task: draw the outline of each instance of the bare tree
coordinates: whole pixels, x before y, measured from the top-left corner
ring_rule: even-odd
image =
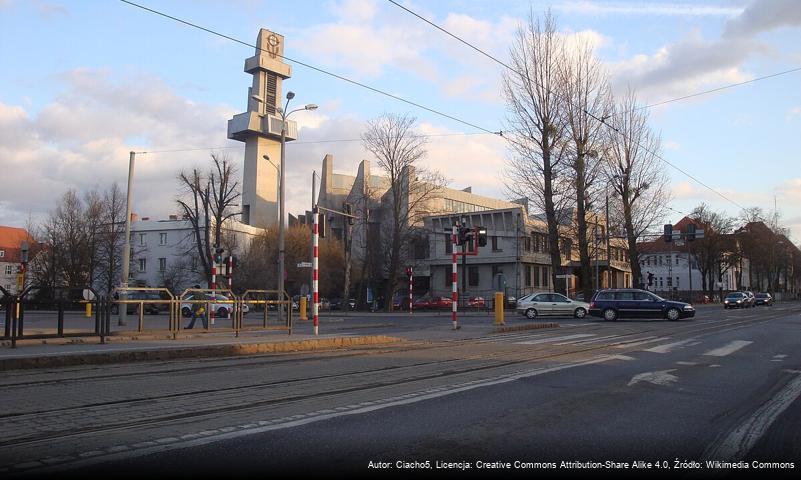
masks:
[[[414,226],[427,211],[427,205],[445,185],[446,181],[441,174],[420,167],[419,162],[426,154],[424,137],[415,134],[414,129],[416,119],[410,116],[386,113],[368,122],[366,131],[361,137],[363,146],[375,156],[378,165],[385,173],[390,183],[389,190],[382,200],[384,204],[386,233],[390,239],[386,259],[386,287],[384,291],[384,297],[391,300],[396,288],[401,264],[406,255],[405,249]],[[391,310],[391,302],[386,302],[386,309]]]
[[[121,271],[121,265],[122,251],[125,233],[125,204],[126,198],[117,183],[113,183],[109,189],[104,192],[102,201],[103,205],[103,210],[101,234],[97,247],[98,280],[102,285],[105,292],[110,292],[118,282],[118,276]]]
[[[564,61],[559,64],[562,78],[563,94],[563,107],[568,127],[568,133],[570,140],[569,171],[575,191],[576,219],[575,231],[578,242],[581,270],[581,276],[584,298],[590,298],[593,289],[590,250],[588,231],[588,217],[591,213],[600,189],[596,186],[596,180],[602,175],[602,164],[599,154],[607,138],[606,129],[602,122],[610,113],[613,107],[611,92],[607,76],[596,57],[590,44],[585,40],[578,40],[576,45],[572,48],[565,46]]]
[[[512,155],[504,172],[506,189],[515,196],[528,198],[545,213],[548,232],[548,241],[551,264],[552,285],[557,286],[556,275],[561,269],[561,263],[558,228],[563,212],[563,206],[568,199],[569,183],[564,174],[567,143],[567,127],[561,107],[562,76],[560,70],[564,59],[561,41],[557,32],[554,19],[549,12],[540,20],[531,12],[526,26],[518,28],[515,40],[510,52],[512,71],[504,74],[504,96],[509,112],[507,117],[508,131],[505,135]]]
[[[178,178],[184,190],[184,198],[179,198],[177,201],[183,212],[185,218],[189,220],[192,226],[193,245],[206,278],[210,282],[213,250],[220,247],[223,240],[222,231],[225,221],[241,212],[235,207],[240,194],[239,183],[234,180],[236,174],[232,163],[224,156],[212,154],[212,166],[205,174],[195,167],[191,172],[180,172]]]
[[[708,292],[711,297],[714,293],[715,274],[721,270],[725,271],[728,267],[727,257],[734,248],[728,234],[733,230],[734,219],[721,212],[715,212],[707,205],[702,203],[691,211],[690,217],[704,230],[704,237],[695,241],[694,252],[702,278],[702,290]]]
[[[637,281],[642,278],[641,273],[637,244],[642,235],[660,223],[666,215],[670,198],[669,181],[664,165],[658,155],[661,147],[661,139],[649,129],[647,112],[639,107],[634,92],[629,90],[618,106],[619,113],[614,114],[608,122],[610,126],[608,148],[603,154],[605,158],[606,180],[617,195],[616,201],[621,214],[628,246],[629,262],[633,277]]]

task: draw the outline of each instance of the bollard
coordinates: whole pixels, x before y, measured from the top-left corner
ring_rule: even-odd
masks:
[[[91,302],[87,302],[86,305],[86,312],[85,314],[87,318],[91,318],[92,314],[92,306]]]
[[[504,316],[504,307],[503,303],[504,301],[504,297],[502,292],[495,292],[495,318],[494,325],[505,325]]]
[[[307,320],[307,300],[306,295],[302,296],[300,300],[299,313],[299,320]]]

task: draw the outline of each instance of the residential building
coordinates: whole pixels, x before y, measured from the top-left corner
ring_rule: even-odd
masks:
[[[21,262],[21,252],[20,248],[23,241],[31,242],[28,232],[22,228],[4,226],[0,226],[0,287],[11,295],[15,295],[21,291],[20,286],[18,282],[19,278],[18,273]],[[0,297],[2,297],[2,292],[0,292]]]
[[[198,256],[194,230],[189,219],[181,219],[176,215],[172,215],[166,220],[152,220],[146,217],[139,219],[135,217],[131,225],[131,251],[130,284],[139,286],[166,287],[177,293],[195,284],[206,285],[206,276]],[[233,251],[236,255],[247,247],[254,236],[259,234],[264,230],[229,219],[224,225],[222,245],[226,250],[225,256]]]

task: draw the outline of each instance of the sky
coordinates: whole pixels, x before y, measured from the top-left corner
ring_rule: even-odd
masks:
[[[195,167],[208,168],[211,153],[226,155],[241,172],[245,144],[226,139],[227,119],[245,110],[251,76],[243,71],[244,61],[255,49],[115,0],[0,0],[0,225],[21,227],[44,220],[68,188],[105,190],[115,181],[125,192],[130,151],[149,152],[137,155],[132,207],[137,214],[159,220],[177,212],[178,172]],[[367,122],[386,112],[416,116],[419,132],[430,136],[424,166],[441,171],[453,187],[492,197],[507,198],[501,175],[510,154],[502,138],[483,132],[503,130],[508,118],[500,87],[504,67],[385,0],[300,1],[240,0],[131,0],[254,46],[260,27],[285,35],[285,55],[293,70],[283,89],[297,93],[290,108],[314,102],[319,109],[292,114],[299,127],[299,139],[287,145],[287,211],[299,213],[310,208],[312,172],[320,173],[324,154],[334,155],[334,171],[353,175],[360,160],[373,158],[358,142]],[[634,88],[641,103],[648,105],[801,68],[801,0],[602,1],[414,0],[400,4],[505,62],[517,28],[532,11],[539,15],[550,8],[560,33],[589,40],[610,76],[616,94]],[[660,135],[673,195],[669,220],[674,223],[702,202],[733,217],[744,207],[761,207],[771,215],[775,208],[797,244],[801,236],[801,71],[792,72],[649,108],[650,126]],[[338,79],[289,60],[297,61],[339,75],[445,114],[440,115]]]

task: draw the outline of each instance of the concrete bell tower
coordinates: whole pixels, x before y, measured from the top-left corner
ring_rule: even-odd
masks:
[[[281,132],[282,120],[276,109],[282,108],[282,80],[291,77],[291,66],[283,62],[284,44],[284,37],[268,30],[262,28],[258,35],[257,48],[254,56],[246,59],[244,71],[253,76],[252,86],[248,88],[247,111],[236,115],[228,121],[228,138],[246,143],[243,173],[242,212],[242,223],[260,228],[267,228],[277,224],[279,215],[279,191],[278,186],[281,155]],[[286,141],[297,139],[297,124],[289,119],[286,126]],[[263,159],[264,154],[269,157],[269,161]]]

